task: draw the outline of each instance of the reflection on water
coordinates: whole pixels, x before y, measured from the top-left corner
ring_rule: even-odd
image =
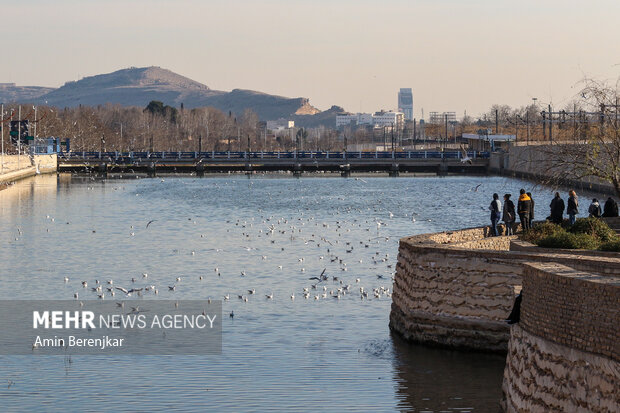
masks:
[[[224,314],[234,310],[235,317],[223,320],[223,350],[221,356],[74,356],[68,357],[0,356],[0,401],[7,410],[147,410],[288,411],[367,411],[371,410],[496,411],[500,391],[503,357],[446,351],[411,345],[390,334],[388,327],[391,285],[400,236],[486,224],[491,194],[533,188],[523,181],[483,177],[412,178],[292,178],[285,176],[209,176],[204,178],[167,176],[150,179],[99,179],[62,175],[25,180],[0,193],[0,299],[71,299],[76,291],[83,298],[97,298],[80,284],[113,279],[115,285],[126,287],[156,285],[161,293],[128,299],[224,299]],[[330,278],[312,290],[312,279],[324,270]],[[550,193],[539,188],[532,191],[544,206]],[[369,292],[369,299],[361,299],[360,286]],[[148,282],[141,277],[148,272]]]
[[[486,412],[501,411],[499,404],[501,389],[498,383],[503,373],[505,357],[492,354],[470,353],[440,349],[430,349],[408,343],[398,336],[394,335],[393,340],[394,349],[395,379],[397,383],[397,392],[401,397],[400,406],[404,409],[414,408],[418,411],[482,411]]]

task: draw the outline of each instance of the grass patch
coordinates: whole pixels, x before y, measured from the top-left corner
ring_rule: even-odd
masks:
[[[620,252],[620,239],[612,229],[602,220],[595,218],[578,219],[573,226],[566,222],[562,225],[554,224],[550,222],[535,224],[533,228],[527,231],[521,235],[521,239],[541,247],[548,248],[577,249],[616,251]]]
[[[620,252],[620,237],[616,237],[617,239],[615,240],[606,242],[601,245],[600,249],[604,251],[619,252]]]

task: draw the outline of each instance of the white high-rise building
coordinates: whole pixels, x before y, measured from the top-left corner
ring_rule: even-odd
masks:
[[[403,113],[405,120],[413,120],[413,97],[411,88],[401,88],[398,94],[398,111]]]

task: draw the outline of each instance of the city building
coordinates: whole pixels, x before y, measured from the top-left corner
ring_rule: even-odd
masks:
[[[393,127],[397,130],[402,130],[404,126],[404,115],[402,112],[384,111],[373,113],[372,117],[373,127]]]
[[[456,112],[445,112],[441,113],[437,112],[430,112],[429,115],[429,119],[428,123],[431,124],[442,124],[446,122],[450,123],[452,122],[456,122]]]
[[[406,121],[413,121],[413,97],[411,88],[401,88],[398,94],[398,111],[403,113]]]
[[[367,125],[373,125],[372,117],[373,118],[371,114],[363,113],[352,114],[348,113],[344,113],[336,115],[336,127],[339,128],[345,126],[352,125],[356,126]]]
[[[381,111],[373,114],[363,113],[352,114],[346,113],[340,114],[336,116],[336,127],[339,128],[346,126],[372,126],[376,128],[385,127],[394,127],[395,129],[402,130],[404,126],[404,114],[400,112],[386,111]]]

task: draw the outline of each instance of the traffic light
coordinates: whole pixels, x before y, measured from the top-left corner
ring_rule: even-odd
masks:
[[[18,146],[18,138],[23,146],[27,144],[27,138],[29,135],[29,120],[22,120],[20,121],[10,121],[10,133],[11,141],[14,145]]]

